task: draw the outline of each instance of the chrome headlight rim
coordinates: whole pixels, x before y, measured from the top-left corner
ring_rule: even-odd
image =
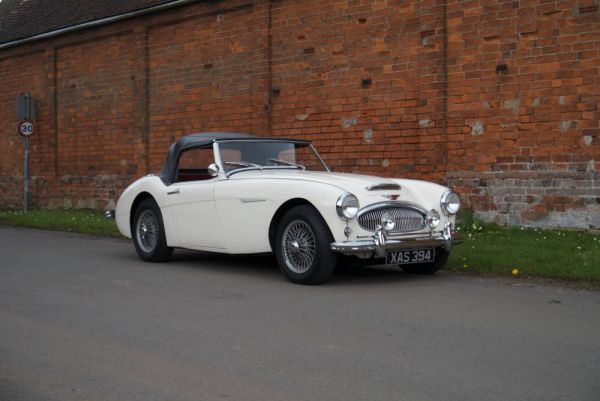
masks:
[[[351,193],[346,192],[341,194],[338,198],[336,202],[336,211],[339,217],[345,220],[350,220],[356,218],[358,214],[360,208],[360,204],[357,197]]]
[[[444,192],[441,198],[440,202],[440,206],[443,213],[447,216],[455,215],[460,209],[461,204],[459,195],[451,190],[447,190],[449,191]],[[455,207],[451,207],[454,203]]]

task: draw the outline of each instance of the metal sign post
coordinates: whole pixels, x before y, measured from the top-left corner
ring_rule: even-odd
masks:
[[[28,212],[29,202],[29,136],[34,132],[34,126],[31,121],[35,120],[35,116],[36,104],[34,99],[29,92],[18,94],[16,101],[16,117],[18,121],[21,121],[18,128],[19,133],[24,136],[23,143],[24,162],[23,177],[23,208],[24,212]]]
[[[23,134],[23,149],[24,157],[23,180],[24,183],[23,188],[23,208],[24,212],[28,212],[29,200],[29,136],[34,132],[34,127],[32,123],[28,121],[24,121],[19,126],[19,131],[22,136]]]
[[[24,212],[28,212],[29,200],[29,137],[25,136],[23,140],[24,145],[24,179],[23,208]]]

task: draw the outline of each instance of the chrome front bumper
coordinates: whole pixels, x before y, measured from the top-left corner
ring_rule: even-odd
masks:
[[[386,252],[407,249],[412,249],[435,248],[442,247],[449,251],[453,245],[462,242],[459,238],[453,238],[450,223],[448,222],[441,233],[398,239],[388,239],[384,231],[378,226],[374,236],[371,238],[363,240],[335,242],[330,244],[330,250],[341,253],[345,255],[363,255],[373,253],[375,257],[385,257]]]

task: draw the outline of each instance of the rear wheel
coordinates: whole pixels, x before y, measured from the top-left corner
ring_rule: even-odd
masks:
[[[449,251],[442,249],[438,249],[436,252],[436,257],[434,262],[406,265],[401,266],[404,271],[411,274],[417,274],[430,275],[435,273],[439,270],[443,268],[449,256]]]
[[[313,207],[301,205],[290,209],[283,217],[278,226],[276,236],[276,247],[275,252],[280,269],[290,281],[300,284],[319,284],[325,281],[333,274],[337,261],[337,255],[328,248],[333,240],[332,236],[322,218]]]
[[[168,260],[174,249],[167,246],[161,212],[158,206],[153,199],[148,198],[142,201],[136,209],[131,229],[134,244],[137,252],[141,259],[150,262],[162,262]]]

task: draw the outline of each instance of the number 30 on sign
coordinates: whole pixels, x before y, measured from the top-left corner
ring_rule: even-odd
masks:
[[[28,121],[24,121],[26,122],[22,122],[19,126],[19,131],[21,135],[25,136],[29,136],[33,133],[34,129],[34,127],[32,123]]]

